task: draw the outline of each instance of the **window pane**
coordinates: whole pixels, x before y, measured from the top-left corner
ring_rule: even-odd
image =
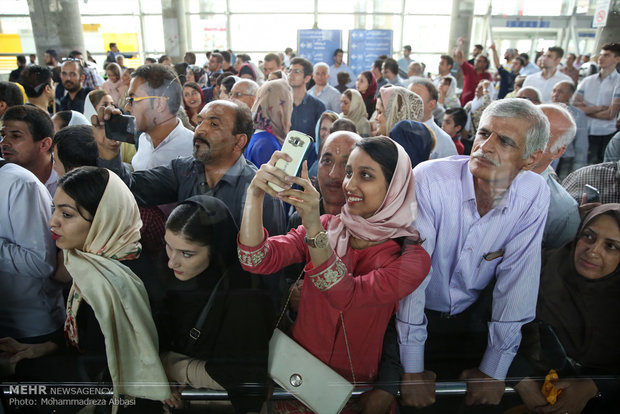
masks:
[[[191,0],[188,5],[188,11],[191,13],[222,13],[226,12],[226,2],[221,0]],[[153,1],[151,0],[144,0],[147,1]]]
[[[149,52],[150,55],[157,54],[161,55],[165,53],[165,47],[162,16],[144,16],[144,32],[143,36],[145,52]]]
[[[141,5],[141,9],[143,13],[156,13],[161,14],[162,12],[161,1],[155,0],[139,0]]]
[[[34,41],[34,37],[31,26],[31,21],[29,17],[3,17],[0,21],[2,29],[0,36],[0,53],[36,53],[36,49]],[[15,58],[8,58],[10,69],[13,69]],[[2,58],[3,60],[7,60],[7,58]]]
[[[246,51],[262,52],[283,51],[287,46],[296,49],[297,37],[297,29],[309,29],[313,27],[314,17],[312,14],[280,15],[260,15],[260,36],[252,35],[253,31],[248,31],[248,28],[256,27],[257,19],[257,15],[245,15],[239,14],[231,16],[231,49],[241,52]]]
[[[102,1],[93,0],[86,2],[82,1],[78,1],[81,14],[126,14],[139,13],[139,9],[138,0],[108,0]],[[156,2],[160,0],[152,0]]]
[[[431,1],[421,0],[407,0],[405,12],[409,14],[445,14],[450,15],[452,10],[452,0],[435,0]]]
[[[227,49],[226,44],[226,15],[203,15],[203,18],[199,15],[191,15],[189,21],[191,33],[188,45],[192,51],[205,51],[215,49]]]
[[[444,53],[448,52],[449,46],[449,30],[451,18],[447,16],[406,16],[405,20],[403,38],[403,43],[411,45],[413,55],[418,52],[427,53]],[[447,30],[436,30],[443,27]]]
[[[3,15],[12,14],[22,14],[29,15],[29,10],[27,0],[12,0],[9,8],[7,2],[3,2],[1,9],[0,7],[0,11]],[[7,33],[6,32],[3,26],[3,32]]]
[[[253,0],[232,0],[230,3],[230,11],[236,13],[261,12],[314,12],[314,0],[296,0],[292,1],[272,0],[263,0],[259,1]],[[258,21],[254,20],[254,25],[256,25]],[[262,27],[262,19],[260,24]]]

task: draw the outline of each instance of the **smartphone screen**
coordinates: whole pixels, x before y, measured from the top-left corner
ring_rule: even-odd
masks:
[[[586,195],[586,202],[589,203],[600,202],[600,194],[598,189],[588,184],[587,183],[584,187],[584,192]]]

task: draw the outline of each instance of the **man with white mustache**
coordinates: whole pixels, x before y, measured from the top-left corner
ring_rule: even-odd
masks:
[[[538,164],[549,137],[549,122],[541,110],[528,101],[520,99],[505,99],[491,103],[482,115],[470,157],[454,156],[420,163],[414,170],[419,215],[414,223],[424,241],[423,246],[432,258],[432,268],[424,286],[402,300],[397,315],[397,325],[401,361],[405,373],[401,385],[402,404],[419,408],[435,403],[435,379],[452,380],[459,378],[467,382],[466,404],[499,404],[504,392],[506,374],[520,343],[522,325],[534,319],[541,260],[541,242],[549,204],[549,189],[540,175],[530,171]]]

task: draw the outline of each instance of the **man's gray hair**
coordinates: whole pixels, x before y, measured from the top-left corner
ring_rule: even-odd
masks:
[[[480,123],[487,117],[512,118],[526,120],[529,124],[529,128],[526,134],[526,139],[525,148],[522,157],[525,160],[538,150],[544,151],[548,142],[550,131],[550,125],[548,120],[544,113],[535,105],[528,100],[516,98],[508,98],[494,101],[485,109],[482,115]]]
[[[543,104],[538,106],[541,110],[545,109],[549,109],[554,110],[558,112],[569,122],[570,126],[565,130],[563,134],[559,136],[553,146],[548,151],[552,153],[555,152],[561,148],[570,144],[574,138],[576,134],[577,130],[576,124],[572,115],[567,108],[566,104],[556,103],[551,103],[549,104]]]
[[[259,86],[257,83],[250,79],[246,79],[242,78],[244,79],[239,79],[235,84],[232,89],[235,89],[235,86],[239,86],[246,85],[246,93],[250,95],[256,96]]]
[[[324,62],[318,62],[320,63],[316,63],[313,68],[313,74],[318,68],[322,67],[326,68],[328,76],[330,72],[330,67]]]
[[[530,91],[534,93],[537,97],[537,99],[539,103],[542,102],[542,96],[541,92],[538,88],[531,86],[526,86],[528,87],[523,87],[518,90],[517,95],[521,95],[523,93],[527,91]]]

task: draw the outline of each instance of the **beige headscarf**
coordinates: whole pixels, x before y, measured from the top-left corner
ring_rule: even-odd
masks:
[[[358,134],[363,137],[369,136],[370,130],[370,125],[364,101],[360,93],[355,89],[347,89],[343,94],[350,98],[350,107],[347,115],[341,112],[340,116],[349,119],[355,123]]]
[[[389,134],[393,127],[401,120],[409,120],[421,122],[424,115],[424,104],[420,96],[413,92],[403,87],[395,86],[387,88],[380,88],[381,100],[384,106],[386,123],[386,133]]]
[[[77,332],[70,332],[70,326],[76,327],[72,320],[76,314],[81,299],[85,300],[92,308],[105,338],[107,361],[114,388],[114,393],[155,400],[165,400],[171,397],[169,385],[159,357],[157,332],[153,321],[147,293],[141,280],[128,268],[117,260],[131,259],[140,253],[140,229],[142,225],[137,205],[131,192],[116,174],[109,172],[109,180],[98,207],[82,250],[72,249],[64,250],[65,265],[74,280],[67,304],[67,320],[64,327],[69,327],[68,338],[77,340]]]
[[[252,108],[254,115],[254,128],[264,130],[275,136],[282,144],[290,129],[293,106],[292,90],[287,81],[282,79],[265,83],[258,89],[256,100]]]

